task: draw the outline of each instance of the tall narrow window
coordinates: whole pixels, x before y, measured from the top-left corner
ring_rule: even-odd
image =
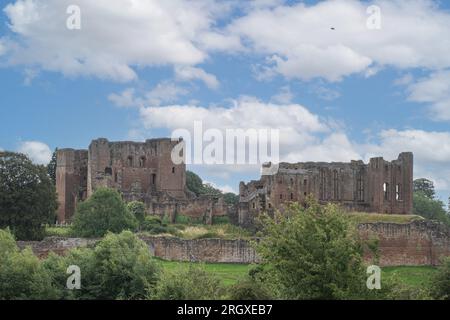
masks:
[[[133,157],[131,156],[129,156],[127,160],[128,160],[128,166],[131,167],[133,166]]]
[[[326,200],[326,177],[325,170],[322,169],[320,172],[320,199],[322,200]]]
[[[174,175],[175,171],[175,167],[172,167],[172,172]]]
[[[335,170],[333,172],[333,195],[334,200],[339,200],[339,177],[338,172],[339,171]]]
[[[141,157],[139,160],[139,166],[142,168],[146,166],[146,159],[145,157]]]
[[[152,174],[152,185],[155,185],[156,183],[156,174]]]
[[[294,196],[292,192],[290,195],[290,199],[293,200],[294,198]]]
[[[361,171],[358,175],[357,180],[357,200],[360,201],[364,201],[364,184],[363,175]]]
[[[383,186],[384,198],[385,200],[389,200],[389,185],[388,183],[384,183]]]
[[[398,184],[396,186],[396,200],[398,201],[402,200],[402,193],[401,186],[402,185]]]

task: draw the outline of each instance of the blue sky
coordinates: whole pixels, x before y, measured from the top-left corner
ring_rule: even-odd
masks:
[[[442,1],[365,1],[347,0],[325,1],[187,1],[179,0],[165,1],[99,1],[31,0],[0,1],[0,148],[25,152],[38,163],[45,163],[55,147],[87,148],[92,139],[103,137],[113,140],[139,140],[170,135],[173,130],[182,127],[190,128],[193,120],[202,120],[211,128],[266,128],[283,130],[281,145],[281,158],[291,161],[346,161],[381,156],[392,161],[402,150],[415,153],[415,176],[433,179],[442,199],[450,195],[450,16],[450,3]],[[204,179],[225,190],[237,191],[239,181],[259,178],[259,172],[255,167],[219,166],[194,166],[194,170]],[[67,6],[76,3],[81,10],[81,29],[67,30]],[[365,23],[370,15],[366,11],[371,4],[380,8],[380,29],[369,29]]]

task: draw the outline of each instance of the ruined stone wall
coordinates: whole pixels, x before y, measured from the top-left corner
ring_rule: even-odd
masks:
[[[438,223],[426,221],[418,221],[406,224],[382,223],[368,223],[359,225],[359,233],[364,238],[379,238],[379,266],[420,265],[438,265],[440,256],[450,256],[450,228]],[[205,239],[189,240],[170,237],[144,237],[140,238],[147,243],[151,252],[156,256],[167,260],[180,261],[240,263],[249,263],[258,262],[259,259],[250,242],[246,240]],[[31,246],[36,255],[44,258],[51,250],[61,255],[68,250],[82,246],[93,246],[98,240],[88,239],[48,238],[40,242],[18,242],[19,247]],[[372,263],[372,256],[370,252],[365,252],[365,259],[367,263]]]
[[[269,175],[263,175],[260,180],[251,182],[247,184],[240,182],[240,192],[239,221],[241,225],[248,227],[252,225],[254,218],[263,212],[272,213],[276,210],[283,211],[288,204],[294,202],[304,204],[307,197],[311,195],[318,200],[321,204],[334,203],[341,205],[352,211],[400,214],[412,214],[413,173],[413,153],[401,153],[397,160],[389,162],[379,158],[372,158],[367,166],[361,161],[352,161],[348,163],[317,163],[313,162],[299,163],[281,163],[276,173]]]
[[[450,256],[450,228],[438,223],[426,221],[419,221],[406,224],[380,223],[368,223],[359,225],[359,232],[362,237],[367,238],[376,238],[379,242],[379,255],[380,259],[379,264],[383,266],[408,265],[438,265],[441,256]],[[372,261],[372,253],[366,252],[365,258],[368,262]]]
[[[88,154],[87,150],[62,149],[57,151],[56,183],[56,189],[58,197],[59,206],[57,212],[58,221],[62,223],[69,222],[74,213],[75,208],[78,201],[86,199],[87,195],[87,176]]]

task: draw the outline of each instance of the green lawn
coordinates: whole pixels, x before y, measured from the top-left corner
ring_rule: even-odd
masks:
[[[240,278],[244,277],[248,272],[252,265],[242,264],[214,263],[201,263],[207,271],[212,273],[218,276],[223,281],[224,285],[231,285],[235,283]],[[182,262],[168,261],[157,259],[165,270],[173,271],[181,268],[186,267],[191,263],[187,262]]]
[[[396,277],[402,282],[407,285],[414,287],[422,287],[430,281],[432,276],[437,270],[435,267],[427,266],[401,266],[399,267],[386,267],[382,268],[382,277],[385,276],[388,278],[391,277]]]
[[[416,215],[409,215],[387,214],[372,213],[356,212],[349,212],[348,214],[352,220],[358,223],[375,223],[379,222],[394,223],[404,224],[412,222],[418,220],[424,220],[424,218],[420,216]]]
[[[398,267],[382,267],[382,277],[390,278],[394,276],[407,285],[415,287],[421,287],[429,281],[434,272],[436,272],[436,268],[427,266],[402,266]],[[224,285],[232,285],[240,278],[246,275],[251,267],[251,265],[239,264],[213,263],[203,263],[203,265],[207,271],[216,275],[223,280]],[[190,262],[181,262],[167,261],[158,259],[164,269],[172,271],[188,266]]]

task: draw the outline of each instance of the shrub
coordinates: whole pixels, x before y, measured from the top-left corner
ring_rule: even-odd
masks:
[[[272,298],[269,292],[263,285],[261,282],[254,280],[249,277],[240,280],[235,284],[228,288],[228,299],[235,300],[268,300],[272,299]]]
[[[188,268],[177,269],[177,271],[168,271],[164,272],[156,287],[154,294],[150,295],[150,298],[161,300],[216,300],[221,298],[224,292],[220,279],[210,274],[203,267],[190,265]]]
[[[72,227],[74,234],[80,237],[103,237],[108,231],[118,233],[124,230],[135,230],[137,227],[137,220],[128,210],[119,193],[112,189],[102,188],[95,191],[91,197],[78,205],[73,221]]]
[[[139,223],[140,224],[142,224],[144,222],[146,214],[146,211],[145,204],[139,201],[132,201],[127,204],[127,207],[131,214],[133,214]]]
[[[433,276],[431,283],[431,292],[432,296],[436,299],[450,300],[450,256],[442,259],[442,265],[438,268],[438,272]]]
[[[4,228],[9,227],[18,240],[41,240],[45,234],[45,230],[43,224],[55,222],[55,212],[57,208],[57,201],[55,188],[44,166],[34,165],[25,155],[8,152],[0,152],[0,228]]]
[[[32,252],[30,248],[20,251],[17,246],[14,238],[9,230],[0,230],[0,300],[25,299],[29,300],[36,299],[54,299],[58,298],[58,294],[57,290],[52,284],[50,275],[41,265],[39,260]]]
[[[60,297],[67,299],[144,299],[148,292],[152,292],[159,276],[159,268],[150,253],[146,244],[129,231],[124,231],[119,234],[108,233],[97,245],[93,250],[88,248],[71,250],[66,257],[51,255],[44,262],[44,267],[52,276],[51,283],[59,289]],[[69,265],[76,265],[80,267],[81,275],[81,289],[69,291],[65,289],[67,277],[66,270]]]

